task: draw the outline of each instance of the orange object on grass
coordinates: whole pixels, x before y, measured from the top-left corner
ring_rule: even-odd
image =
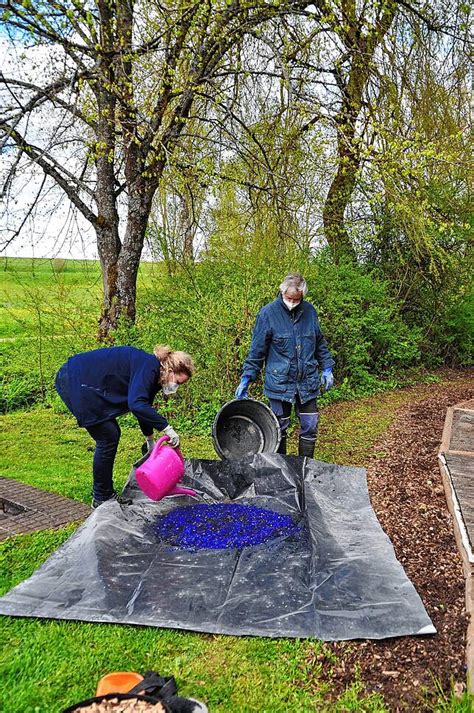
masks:
[[[135,672],[114,672],[105,675],[99,680],[96,692],[96,696],[105,695],[112,693],[127,693],[137,684],[144,680],[142,675]]]

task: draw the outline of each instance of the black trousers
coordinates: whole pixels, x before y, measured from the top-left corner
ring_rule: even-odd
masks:
[[[113,418],[103,422],[86,428],[96,444],[93,461],[93,499],[98,502],[106,500],[114,494],[113,479],[113,468],[121,432],[117,420]],[[67,363],[61,367],[56,376],[55,385],[61,398],[69,410],[73,413],[70,395]]]

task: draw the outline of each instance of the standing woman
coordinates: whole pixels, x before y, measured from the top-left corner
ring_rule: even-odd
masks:
[[[147,440],[148,451],[154,446],[153,430],[163,431],[170,439],[170,445],[176,448],[179,444],[179,436],[163,417],[152,407],[157,392],[161,389],[166,396],[172,394],[194,374],[194,364],[190,355],[181,351],[173,351],[167,346],[157,345],[152,355],[138,348],[128,346],[108,347],[74,355],[60,368],[56,376],[55,385],[60,397],[77,420],[79,426],[86,428],[96,444],[93,462],[93,498],[92,505],[95,509],[102,503],[112,498],[121,499],[115,493],[113,485],[113,467],[121,432],[116,418],[130,411],[136,417],[142,432]]]
[[[286,454],[287,444],[287,434],[293,405],[300,422],[298,454],[312,458],[314,454],[319,416],[317,401],[320,391],[320,383],[327,390],[333,386],[333,368],[334,362],[321,329],[317,313],[312,304],[304,299],[307,291],[306,280],[298,273],[290,273],[283,280],[276,299],[262,308],[258,314],[252,336],[250,351],[244,363],[241,381],[235,393],[237,399],[246,398],[250,382],[256,381],[261,370],[265,367],[264,393],[269,399],[271,408],[278,420],[282,434],[278,453]]]

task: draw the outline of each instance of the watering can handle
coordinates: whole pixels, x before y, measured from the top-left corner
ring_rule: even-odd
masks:
[[[157,449],[166,442],[170,440],[170,437],[166,434],[161,437],[160,437],[155,446]]]
[[[154,449],[154,450],[158,451],[160,447],[166,443],[166,442],[170,440],[169,436],[165,434],[164,436],[160,437],[160,438],[156,443]],[[183,462],[184,462],[184,458],[179,448],[176,446],[173,450],[177,453]]]

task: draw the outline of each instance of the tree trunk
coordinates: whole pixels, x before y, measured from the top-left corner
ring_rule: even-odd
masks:
[[[114,190],[115,182],[112,164],[104,157],[96,160],[97,170],[97,181],[96,200],[98,211],[96,230],[97,243],[103,282],[103,300],[102,311],[99,321],[99,339],[105,339],[115,324],[114,312],[116,307],[117,295],[118,262],[122,247],[119,235],[119,219]]]
[[[114,325],[113,315],[116,306],[117,296],[118,259],[121,251],[121,243],[119,235],[119,220],[115,190],[116,185],[114,163],[116,138],[115,133],[115,121],[117,98],[111,90],[115,82],[115,74],[112,58],[112,50],[114,46],[114,19],[111,5],[105,0],[99,0],[98,6],[101,20],[100,27],[100,40],[103,51],[98,56],[98,79],[90,84],[96,97],[98,108],[96,139],[94,150],[97,175],[95,198],[97,208],[96,235],[103,282],[103,302],[98,335],[100,340],[106,339]]]
[[[352,65],[345,82],[339,74],[337,78],[342,94],[342,104],[335,121],[337,132],[338,160],[337,170],[329,189],[323,212],[323,219],[326,238],[337,262],[345,257],[355,261],[356,257],[355,251],[345,225],[345,212],[350,200],[356,183],[357,175],[360,165],[360,150],[356,134],[357,126],[357,119],[361,108],[363,92],[367,82],[369,71],[368,59],[363,51],[363,47],[359,45],[352,51]]]
[[[182,255],[185,261],[192,262],[194,258],[193,243],[193,230],[192,219],[189,207],[189,198],[184,192],[179,195],[179,202],[180,204],[178,218],[178,233],[182,248]]]
[[[96,230],[97,241],[103,284],[103,292],[102,311],[99,320],[99,325],[98,336],[101,341],[107,339],[116,322],[115,314],[117,299],[118,257],[120,253],[120,243],[117,232],[118,222],[114,224],[105,226]]]
[[[113,164],[108,160],[108,151],[107,154],[96,159],[97,175],[96,201],[98,212],[96,231],[97,243],[103,282],[103,301],[101,317],[99,319],[99,339],[105,339],[116,322],[114,315],[116,307],[118,284],[118,262],[122,247],[119,235],[119,218],[117,208],[115,192],[115,181]],[[113,147],[113,139],[107,134],[111,133],[109,125],[103,128],[102,136],[108,139]]]
[[[100,324],[100,335],[102,339],[110,337],[113,330],[117,328],[122,319],[133,324],[136,314],[136,287],[138,270],[151,208],[152,197],[156,189],[155,180],[152,185],[146,183],[143,179],[139,179],[135,184],[133,192],[129,197],[126,231],[118,254],[114,262],[113,257],[109,264],[109,272],[111,279],[111,284],[108,299],[104,296],[103,309]]]
[[[117,297],[118,262],[122,246],[119,235],[119,219],[116,202],[115,191],[115,181],[113,164],[108,159],[109,152],[96,158],[97,176],[96,201],[98,214],[96,226],[97,245],[101,267],[103,284],[103,300],[102,311],[99,321],[99,339],[106,339],[116,322],[114,315]],[[113,146],[113,138],[109,122],[105,121],[101,131],[107,145]]]
[[[374,18],[372,26],[362,32],[362,17],[357,17],[355,0],[342,0],[341,7],[347,26],[342,26],[338,32],[347,49],[345,60],[350,65],[346,75],[342,66],[336,68],[335,77],[341,92],[341,106],[336,117],[338,152],[338,167],[328,192],[323,212],[323,219],[326,238],[332,250],[335,260],[339,261],[345,257],[355,261],[356,253],[345,225],[345,212],[350,201],[356,182],[361,160],[360,149],[360,138],[357,134],[357,123],[362,104],[364,92],[370,75],[372,58],[378,45],[390,27],[396,11],[396,4],[390,0],[380,5],[380,14]]]
[[[359,153],[354,143],[355,133],[355,120],[352,125],[346,120],[345,124],[341,122],[340,133],[338,137],[338,168],[329,189],[323,212],[323,218],[325,235],[336,262],[340,262],[344,257],[355,261],[356,257],[352,242],[345,226],[345,211],[350,201],[355,185],[360,163]]]

